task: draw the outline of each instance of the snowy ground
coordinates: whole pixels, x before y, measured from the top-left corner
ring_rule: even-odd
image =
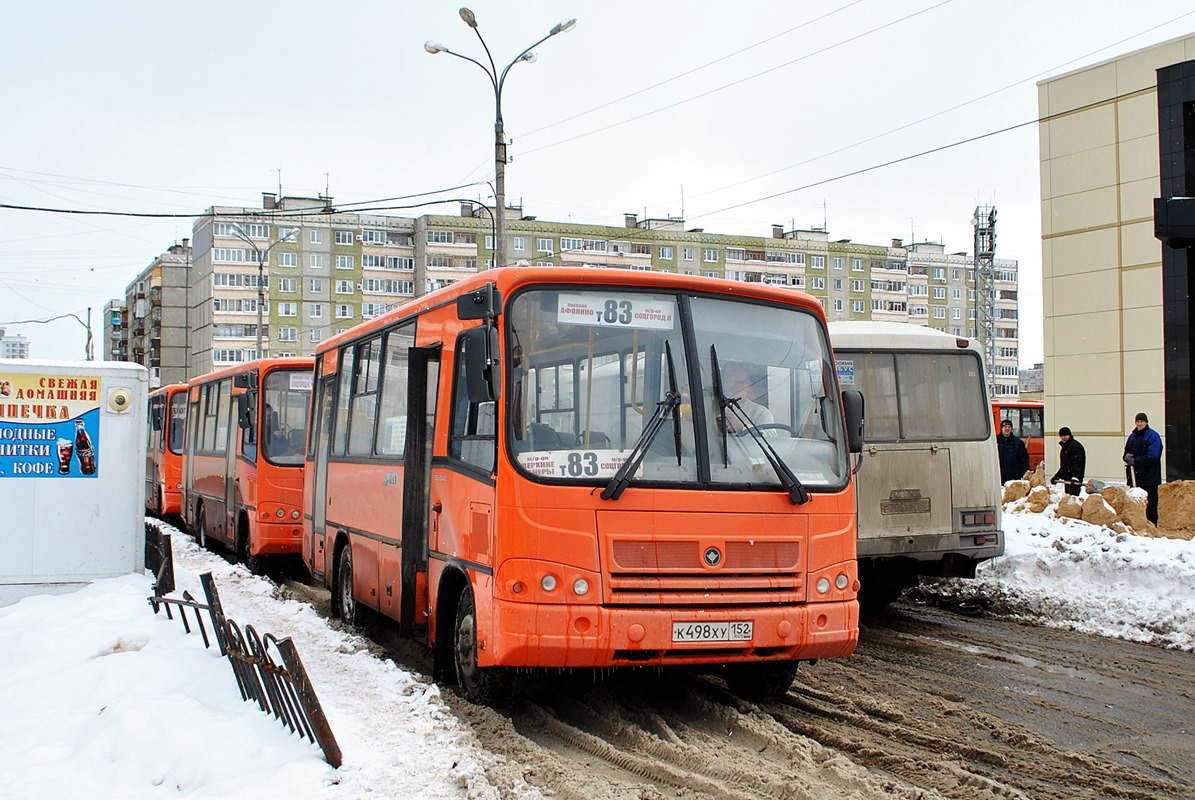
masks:
[[[177,585],[202,598],[198,575],[209,570],[214,575],[228,616],[243,625],[294,639],[344,755],[343,767],[333,771],[317,748],[240,698],[227,660],[146,604],[151,582],[143,575],[101,580],[73,594],[31,597],[0,611],[0,795],[8,800],[62,797],[113,798],[398,798],[499,798],[485,775],[489,758],[443,704],[436,686],[372,655],[361,638],[333,629],[306,604],[278,600],[271,584],[196,547],[187,536],[174,535]],[[1058,626],[1195,651],[1195,541],[1141,538],[1054,517],[1049,509],[1044,515],[1005,513],[1006,556],[984,565],[975,581],[937,581],[921,595],[941,595]],[[507,784],[504,793],[540,798],[533,786]]]

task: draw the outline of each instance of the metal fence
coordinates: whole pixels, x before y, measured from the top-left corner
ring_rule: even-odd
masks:
[[[207,603],[201,603],[185,591],[178,597],[167,597],[175,589],[170,535],[146,522],[146,565],[155,575],[154,593],[148,600],[155,613],[164,610],[168,618],[173,619],[176,611],[186,631],[192,633],[192,617],[206,647],[210,647],[208,627],[214,632],[221,653],[229,659],[243,700],[256,702],[262,711],[273,715],[295,732],[318,745],[331,766],[340,767],[342,755],[295,646],[291,638],[278,639],[272,634],[259,635],[251,625],[242,626],[225,616],[212,573],[204,573],[200,577]]]

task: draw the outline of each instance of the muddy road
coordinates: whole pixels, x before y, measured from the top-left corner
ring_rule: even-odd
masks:
[[[946,608],[903,602],[864,620],[861,645],[853,657],[803,667],[785,699],[757,704],[736,696],[714,675],[654,671],[538,675],[522,678],[519,698],[498,711],[472,705],[445,689],[445,700],[485,750],[489,778],[504,798],[524,800],[531,785],[545,796],[570,800],[623,800],[787,798],[1122,798],[1136,800],[1195,797],[1195,655],[1024,623],[994,615],[972,616]],[[399,639],[391,625],[378,622],[365,631],[387,655],[410,670],[430,675],[430,660],[420,647]],[[327,614],[326,593],[290,585]]]

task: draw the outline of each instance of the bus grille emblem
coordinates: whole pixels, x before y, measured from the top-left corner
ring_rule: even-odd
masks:
[[[722,555],[716,547],[708,547],[704,553],[704,560],[707,566],[713,567],[718,565],[722,559]]]

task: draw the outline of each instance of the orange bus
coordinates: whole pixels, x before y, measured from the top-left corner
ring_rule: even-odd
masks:
[[[263,571],[265,557],[300,553],[305,430],[311,391],[313,358],[264,358],[229,367],[189,381],[189,405],[183,478],[183,519],[204,547],[212,540],[232,550],[255,574]]]
[[[155,390],[149,394],[147,432],[145,505],[148,512],[159,517],[181,514],[182,480],[182,468],[188,388],[186,384],[171,384]]]
[[[993,417],[997,432],[1005,418],[1013,422],[1013,433],[1024,441],[1028,452],[1031,469],[1036,469],[1044,460],[1044,401],[994,399],[992,403]]]
[[[761,697],[786,691],[801,660],[850,655],[858,640],[855,503],[849,452],[861,452],[862,396],[840,392],[821,306],[805,293],[756,284],[630,270],[509,267],[486,271],[429,294],[321,343],[317,353],[304,493],[303,558],[313,576],[332,591],[333,612],[352,625],[369,609],[397,621],[400,634],[423,641],[432,651],[434,675],[477,704],[496,702],[511,690],[511,668],[715,665],[733,689]],[[748,385],[731,384],[731,367],[749,376]]]

